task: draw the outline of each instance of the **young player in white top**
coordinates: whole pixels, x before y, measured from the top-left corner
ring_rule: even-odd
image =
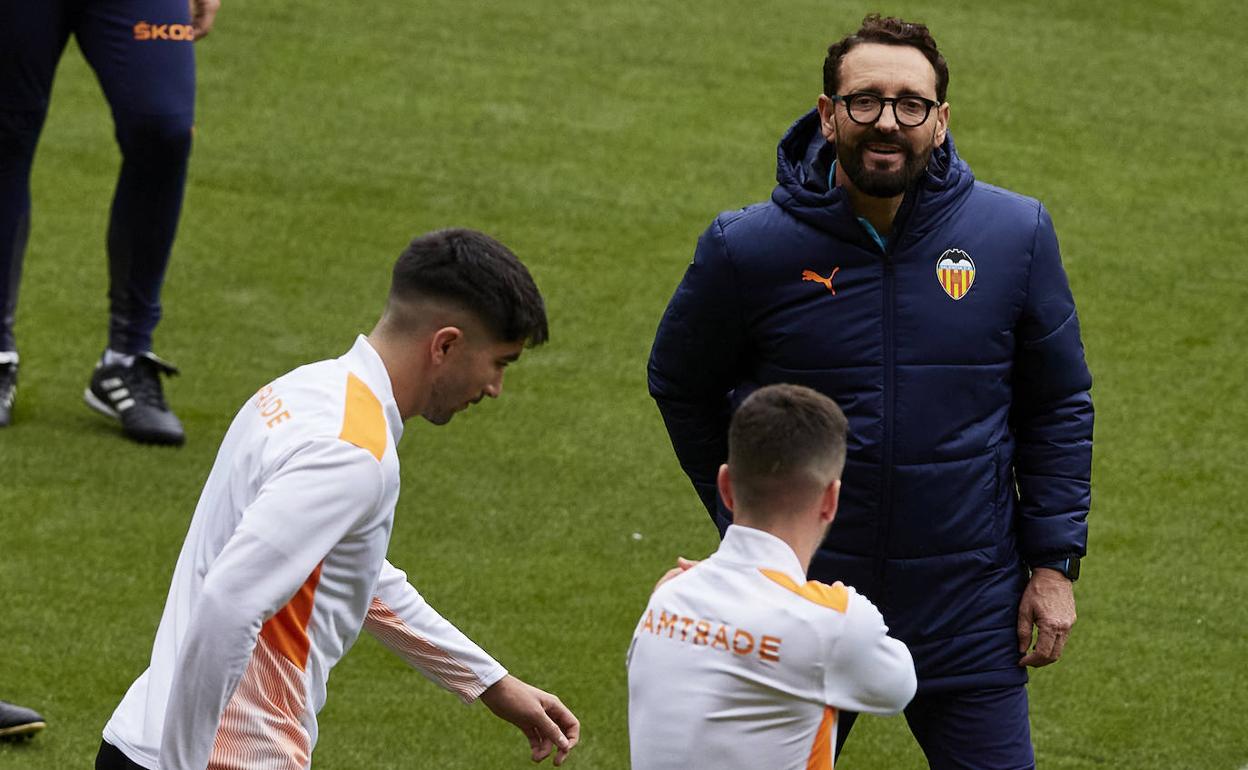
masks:
[[[901,711],[915,694],[916,678],[911,655],[901,642],[888,636],[880,611],[850,587],[805,581],[806,570],[836,513],[845,454],[846,419],[833,401],[811,389],[790,385],[772,385],[754,392],[734,414],[729,431],[729,458],[718,474],[719,492],[735,516],[717,552],[702,562],[683,561],[658,584],[637,627],[628,656],[630,750],[633,770],[712,768],[719,770],[830,770],[833,765],[838,709],[890,715]]]
[[[559,766],[580,737],[577,718],[555,697],[518,680],[436,612],[385,558],[399,490],[398,442],[406,419],[418,414],[437,425],[481,398],[500,395],[505,366],[517,360],[526,342],[538,345],[548,337],[543,301],[527,270],[505,246],[473,230],[446,230],[416,238],[396,263],[387,308],[375,329],[342,357],[301,367],[261,388],[233,419],[204,488],[179,557],[148,669],[135,681],[106,726],[96,768],[144,768],[154,770],[301,770],[310,766],[328,673],[364,628],[427,676],[469,703],[480,697],[495,714],[516,724],[530,741],[534,762],[554,753]]]

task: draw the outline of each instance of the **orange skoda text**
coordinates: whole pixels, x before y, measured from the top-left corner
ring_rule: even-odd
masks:
[[[162,40],[189,41],[194,41],[194,30],[191,24],[155,24],[144,21],[140,21],[133,26],[134,39],[140,41]]]

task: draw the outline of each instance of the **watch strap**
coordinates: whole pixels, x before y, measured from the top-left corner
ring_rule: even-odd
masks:
[[[1031,565],[1033,571],[1038,568],[1045,568],[1057,570],[1073,582],[1078,579],[1080,572],[1080,558],[1076,556],[1067,556]]]

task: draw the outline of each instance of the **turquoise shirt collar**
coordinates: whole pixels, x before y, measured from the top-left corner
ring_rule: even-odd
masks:
[[[860,216],[856,219],[864,228],[868,234],[879,246],[882,251],[886,251],[885,241],[871,223],[866,219]],[[837,161],[834,159],[831,165],[827,180],[830,191],[836,187],[834,179]]]

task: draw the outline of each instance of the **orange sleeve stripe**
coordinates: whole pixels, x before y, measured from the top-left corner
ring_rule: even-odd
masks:
[[[305,582],[287,604],[265,622],[259,635],[279,654],[296,665],[301,671],[305,670],[310,649],[310,641],[307,630],[323,562],[316,567]]]
[[[802,597],[821,606],[827,607],[842,613],[846,612],[848,601],[848,593],[844,585],[839,582],[829,585],[816,581],[809,581],[799,586],[787,575],[779,571],[767,569],[759,569],[761,573],[774,582]]]
[[[406,659],[410,664],[436,676],[451,690],[467,703],[475,699],[486,689],[478,676],[469,668],[449,654],[419,634],[378,597],[374,597],[366,617],[365,626],[379,641]]]
[[[343,423],[339,438],[363,449],[371,453],[378,461],[382,460],[386,447],[387,427],[381,403],[365,383],[354,374],[348,373]]]
[[[837,709],[826,705],[822,719],[817,730],[805,770],[833,770],[833,742],[832,737],[836,723]]]

